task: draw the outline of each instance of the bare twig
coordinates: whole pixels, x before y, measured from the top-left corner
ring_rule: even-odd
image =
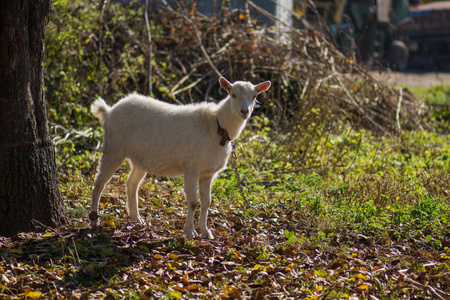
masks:
[[[404,276],[404,280],[414,285],[427,290],[435,297],[442,300],[448,299],[450,298],[450,294],[447,293],[431,286],[429,285],[425,285],[411,279],[406,276]],[[440,294],[441,293],[445,295],[445,297]]]
[[[399,97],[398,104],[397,108],[396,115],[397,128],[399,132],[401,132],[400,117],[400,111],[403,98],[403,90],[401,87],[399,90]]]
[[[200,78],[199,78],[194,82],[185,87],[170,93],[170,94],[172,97],[176,95],[177,94],[190,89],[196,86],[199,82],[205,78],[205,76],[204,76]]]
[[[57,228],[54,228],[50,226],[48,226],[35,219],[32,219],[31,222],[36,228],[40,227],[53,232],[61,239],[65,239],[64,238],[61,234]]]
[[[202,53],[210,66],[214,71],[218,77],[223,77],[222,73],[219,71],[212,61],[202,42],[201,34],[196,24],[185,14],[183,14],[184,19],[189,22],[193,29],[194,29],[197,40],[198,43]]]
[[[102,73],[103,65],[103,37],[104,17],[105,5],[107,1],[108,0],[101,0],[100,5],[100,24],[99,41],[99,45],[98,50],[99,48],[98,61],[99,79],[98,81],[100,86],[99,91],[101,96],[103,96],[103,71]]]
[[[148,73],[148,80],[149,94],[151,97],[152,93],[152,60],[153,52],[152,41],[151,30],[149,22],[148,13],[148,0],[145,0],[145,10],[144,14],[147,31],[147,36],[149,47],[149,55],[148,60],[149,58]]]
[[[169,93],[169,96],[172,97],[178,93],[179,93],[179,90],[176,94],[175,92],[178,88],[181,85],[187,80],[191,77],[191,76],[196,70],[196,68],[193,68],[193,69],[173,86]]]

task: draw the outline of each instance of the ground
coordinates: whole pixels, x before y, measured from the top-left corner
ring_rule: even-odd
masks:
[[[395,85],[404,86],[416,86],[429,87],[434,85],[445,84],[450,84],[450,73],[430,72],[422,72],[418,71],[406,72],[395,72],[390,70],[381,72],[377,71],[372,71],[371,74],[375,77],[382,80],[387,83]]]

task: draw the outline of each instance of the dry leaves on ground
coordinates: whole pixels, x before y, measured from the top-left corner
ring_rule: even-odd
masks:
[[[439,250],[423,240],[394,240],[387,232],[381,237],[369,237],[344,231],[326,234],[305,227],[295,220],[288,220],[281,212],[269,211],[259,211],[250,218],[223,212],[213,213],[216,240],[201,239],[185,240],[180,229],[183,225],[182,219],[177,217],[174,223],[161,221],[148,228],[119,221],[105,222],[95,231],[85,226],[73,226],[58,230],[48,230],[44,233],[20,234],[9,239],[1,238],[0,249],[3,258],[0,264],[0,295],[8,299],[25,298],[37,299],[45,297],[81,299],[92,298],[120,299],[125,297],[146,299],[166,297],[174,299],[189,298],[242,299],[356,298],[363,299],[401,298],[446,299],[450,296],[450,240],[445,240]]]

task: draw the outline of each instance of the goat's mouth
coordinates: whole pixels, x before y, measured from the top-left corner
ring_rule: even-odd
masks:
[[[241,111],[240,110],[239,114],[244,120],[248,119],[250,115],[250,112],[248,111],[245,112]]]

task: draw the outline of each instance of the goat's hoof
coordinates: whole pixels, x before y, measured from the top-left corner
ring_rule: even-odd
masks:
[[[91,227],[96,227],[100,225],[100,222],[98,213],[95,211],[91,211],[91,213],[89,215],[89,219],[91,222]]]
[[[197,232],[193,229],[189,230],[184,230],[186,238],[187,239],[191,240],[192,239],[193,239],[198,236]]]
[[[146,223],[144,219],[139,215],[137,217],[133,217],[131,218],[132,222],[139,224],[143,226],[147,224]]]
[[[204,232],[202,232],[202,235],[204,238],[211,239],[211,240],[214,239],[214,235],[212,234],[211,230],[207,230]]]

